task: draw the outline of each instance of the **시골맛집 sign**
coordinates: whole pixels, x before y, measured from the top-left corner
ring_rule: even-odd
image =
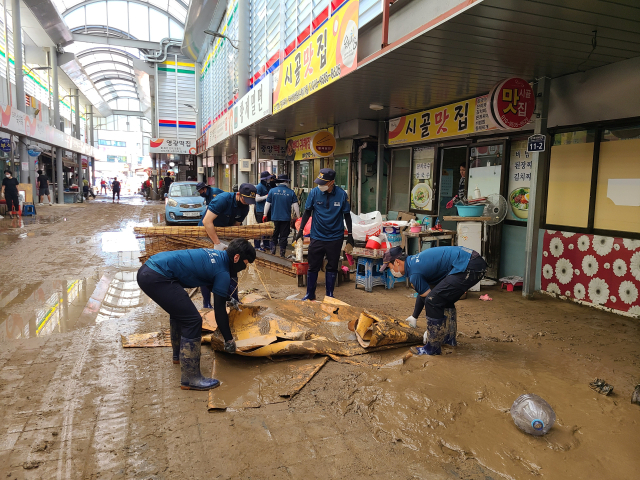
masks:
[[[348,0],[331,13],[330,17],[322,24],[301,44],[285,59],[279,70],[279,76],[273,96],[273,110],[274,114],[294,104],[356,69],[357,63],[359,0]]]

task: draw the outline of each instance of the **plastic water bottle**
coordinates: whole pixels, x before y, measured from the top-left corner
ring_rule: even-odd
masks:
[[[551,428],[555,421],[556,417],[555,413],[550,405],[542,398],[534,394],[524,394],[517,398],[510,410],[511,415],[517,427],[526,433],[537,436],[545,435]]]

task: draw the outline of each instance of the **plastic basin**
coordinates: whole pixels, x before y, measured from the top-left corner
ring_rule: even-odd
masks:
[[[485,205],[466,205],[468,206],[460,205],[456,205],[457,210],[459,216],[464,217],[479,217],[483,215]]]

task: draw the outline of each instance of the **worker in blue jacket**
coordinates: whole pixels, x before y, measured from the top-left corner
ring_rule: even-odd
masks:
[[[207,185],[203,182],[199,182],[196,186],[196,189],[201,197],[203,197],[205,206],[208,206],[213,199],[219,194],[224,193],[224,191],[218,188],[212,187]],[[198,225],[203,226],[203,221],[205,214],[206,216],[207,209],[205,208],[202,214],[201,219]]]
[[[249,212],[249,205],[255,204],[256,194],[256,186],[246,183],[241,185],[236,193],[232,192],[225,192],[218,194],[209,204],[204,219],[201,221],[206,230],[207,234],[214,244],[214,249],[218,250],[222,250],[226,247],[221,242],[216,233],[216,227],[238,226],[242,224]],[[201,287],[201,291],[203,299],[203,308],[211,308],[211,292],[206,285]],[[232,276],[231,281],[232,298],[237,302],[238,300],[237,283],[237,277]]]
[[[253,263],[256,257],[254,247],[245,239],[234,239],[224,251],[209,249],[193,249],[162,252],[150,257],[138,271],[137,281],[141,289],[164,310],[170,315],[171,341],[173,352],[173,363],[181,363],[181,389],[206,390],[217,387],[220,381],[202,376],[200,368],[202,323],[202,317],[184,288],[208,286],[213,292],[216,323],[224,339],[224,350],[229,353],[235,353],[236,345],[230,329],[226,306],[230,284],[230,279],[246,268],[248,263]]]
[[[410,348],[415,355],[440,355],[442,344],[456,345],[457,319],[455,303],[470,288],[478,283],[483,277],[487,268],[487,263],[479,253],[465,247],[451,246],[429,248],[418,254],[409,256],[405,255],[401,247],[394,247],[385,253],[380,271],[384,271],[388,266],[395,277],[406,276],[417,293],[416,302],[413,315],[406,320],[415,328],[416,320],[424,307],[426,309],[427,327],[424,336],[424,346]]]
[[[265,204],[269,191],[276,186],[274,175],[267,171],[263,171],[260,176],[260,183],[256,185],[257,194],[254,215],[255,213],[255,219],[257,223],[264,223],[263,217],[266,217],[265,210]],[[258,250],[264,252],[270,249],[270,243],[268,239],[264,237],[261,239],[254,240],[254,247]]]
[[[286,248],[287,242],[291,229],[292,218],[291,211],[293,207],[297,219],[300,216],[298,199],[294,191],[288,186],[291,181],[287,174],[279,175],[276,181],[277,186],[269,191],[265,205],[263,220],[265,222],[270,212],[270,217],[274,224],[274,230],[271,242],[271,254],[276,255],[276,246],[280,245],[280,256],[284,258],[286,255]]]
[[[327,260],[325,279],[327,296],[332,298],[337,277],[341,251],[343,246],[345,225],[347,230],[347,243],[353,246],[354,242],[352,234],[352,222],[347,192],[335,184],[336,172],[332,169],[326,168],[320,170],[320,174],[314,181],[318,186],[311,190],[307,199],[299,230],[294,239],[295,241],[303,237],[305,226],[309,219],[313,216],[310,234],[311,239],[308,250],[307,292],[302,300],[316,300],[315,292],[317,283],[318,273],[322,266],[325,256]]]

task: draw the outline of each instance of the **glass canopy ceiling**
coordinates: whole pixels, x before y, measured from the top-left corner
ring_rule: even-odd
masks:
[[[184,35],[184,25],[190,0],[51,0],[69,28],[74,33],[158,42],[165,38],[182,39]],[[136,86],[133,58],[143,58],[138,48],[118,47],[97,43],[75,42],[65,47],[66,51],[74,53],[78,61],[112,110],[140,111],[140,98]]]

